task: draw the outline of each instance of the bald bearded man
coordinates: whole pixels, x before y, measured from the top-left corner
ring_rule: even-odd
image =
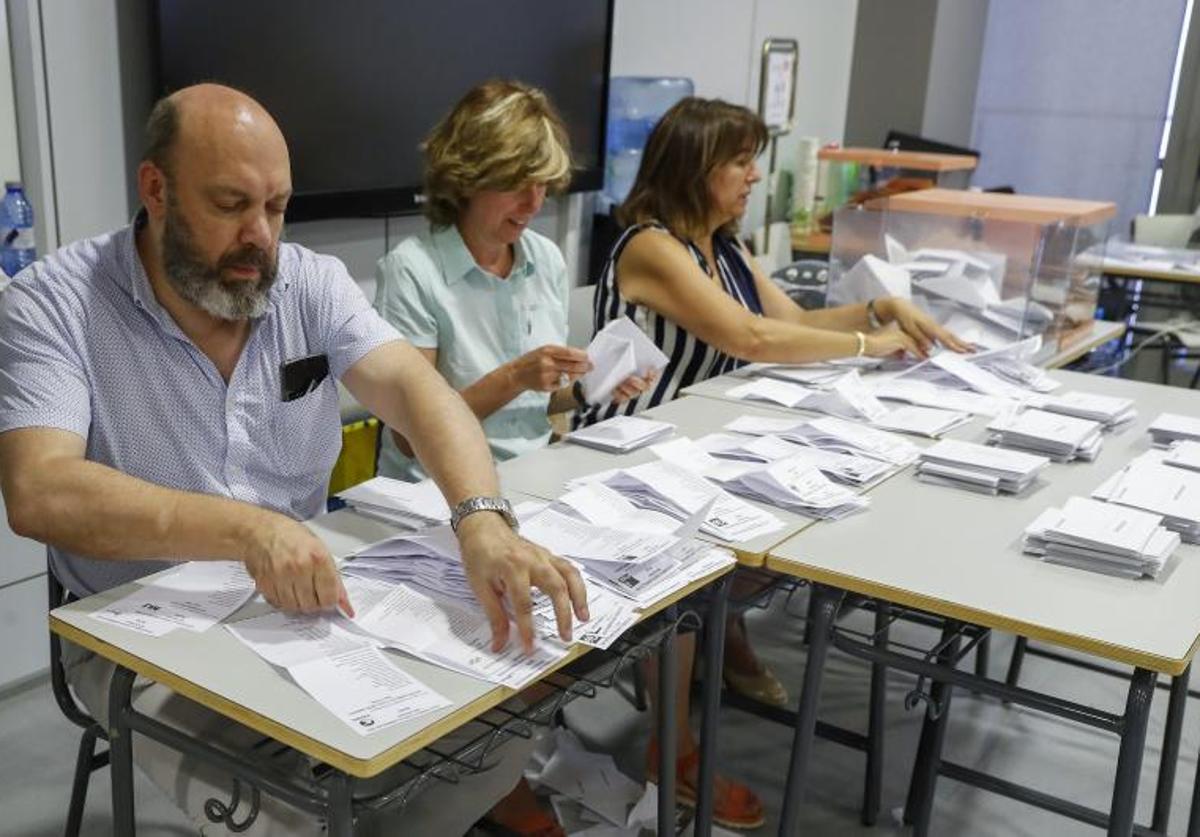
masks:
[[[135,579],[182,559],[242,561],[265,599],[290,611],[352,610],[327,548],[300,521],[321,512],[340,441],[337,378],[370,410],[405,437],[461,519],[457,531],[467,575],[492,625],[495,646],[509,642],[509,611],[515,615],[520,642],[531,644],[530,587],[538,587],[554,600],[561,635],[569,639],[572,613],[586,619],[585,587],[571,565],[518,537],[494,504],[499,488],[485,438],[475,417],[432,367],[374,311],[339,261],[279,240],[292,187],[287,146],[274,120],[256,101],[230,88],[209,84],[183,89],[155,105],[147,127],[147,150],[136,175],[142,208],[131,227],[67,246],[19,274],[0,299],[0,480],[12,530],[47,544],[51,571],[76,595],[85,596]],[[516,782],[522,757],[518,752],[506,770],[447,789],[422,806],[430,824],[420,826],[420,797],[405,817],[405,833],[460,833]],[[141,738],[135,747],[138,763],[200,823],[204,798],[227,795],[231,782]],[[157,685],[139,684],[138,708],[236,747],[247,732]],[[64,650],[70,683],[95,717],[105,723],[112,665],[73,645]],[[265,802],[257,833],[314,831],[316,823]]]

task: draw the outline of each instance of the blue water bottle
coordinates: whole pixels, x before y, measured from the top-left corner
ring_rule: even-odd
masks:
[[[10,181],[6,183],[6,190],[3,203],[3,217],[0,221],[0,232],[3,236],[3,240],[0,244],[0,267],[8,276],[12,277],[36,260],[36,249],[34,231],[34,216],[32,207],[27,198],[20,182]]]

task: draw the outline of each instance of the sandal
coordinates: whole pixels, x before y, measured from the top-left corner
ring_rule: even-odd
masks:
[[[717,776],[715,780],[715,797],[713,803],[713,821],[722,827],[740,830],[752,830],[761,826],[765,821],[762,803],[753,791],[743,784]],[[695,807],[697,799],[697,783],[700,753],[697,748],[687,755],[678,758],[676,764],[676,793],[677,803],[689,807]],[[657,782],[658,756],[657,740],[652,740],[648,749],[646,777],[648,781]]]
[[[566,837],[566,833],[553,816],[543,811],[539,810],[527,814],[515,821],[505,824],[501,824],[490,816],[486,817],[477,824],[485,830],[499,837]]]
[[[782,708],[788,704],[788,692],[771,670],[764,665],[756,675],[738,672],[726,665],[722,673],[725,684],[730,690],[750,699],[766,705]]]

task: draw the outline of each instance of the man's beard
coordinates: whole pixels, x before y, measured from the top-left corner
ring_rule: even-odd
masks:
[[[195,247],[192,231],[175,204],[169,200],[164,224],[163,259],[167,281],[182,298],[216,318],[229,321],[238,321],[262,316],[267,310],[269,292],[276,278],[276,265],[274,256],[253,245],[247,245],[222,256],[214,266],[206,262]],[[252,266],[258,268],[260,274],[257,282],[224,280],[221,270],[233,266]]]

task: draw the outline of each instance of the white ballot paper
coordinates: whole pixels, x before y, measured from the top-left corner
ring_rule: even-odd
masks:
[[[129,629],[149,636],[160,636],[178,628],[199,632],[205,631],[237,610],[255,594],[254,582],[240,562],[221,561],[209,562],[198,561],[185,563],[177,569],[142,582],[138,590],[90,614],[92,618]]]
[[[564,438],[570,442],[610,452],[621,453],[631,451],[670,435],[674,432],[675,426],[667,422],[653,420],[639,416],[618,415],[609,419],[567,434]]]
[[[986,395],[971,391],[940,386],[929,381],[905,378],[893,378],[876,383],[874,393],[878,398],[909,403],[913,405],[951,410],[992,417],[999,415],[1009,409],[1014,402],[1009,398]]]
[[[967,412],[912,405],[905,405],[885,412],[883,415],[872,420],[874,426],[887,430],[932,438],[936,438],[971,420],[971,414]]]
[[[594,368],[580,379],[588,403],[599,404],[609,400],[615,388],[630,375],[656,374],[667,366],[669,360],[632,320],[626,317],[618,317],[597,333],[587,348],[588,357]]]
[[[343,491],[338,496],[359,513],[410,529],[415,529],[434,524],[447,522],[450,517],[450,510],[440,490],[430,478],[415,483],[384,477],[375,477]]]
[[[394,665],[371,638],[361,635],[345,617],[325,614],[309,615],[275,612],[226,626],[230,633],[270,663],[286,668],[293,680],[320,704],[362,736],[451,705],[451,701]]]
[[[1200,471],[1200,442],[1189,440],[1184,440],[1173,443],[1168,451],[1164,456],[1162,460],[1165,464],[1194,471]]]
[[[1171,413],[1161,413],[1151,424],[1148,429],[1152,437],[1153,443],[1157,445],[1165,445],[1178,440],[1193,440],[1200,441],[1200,417],[1194,417]]]

